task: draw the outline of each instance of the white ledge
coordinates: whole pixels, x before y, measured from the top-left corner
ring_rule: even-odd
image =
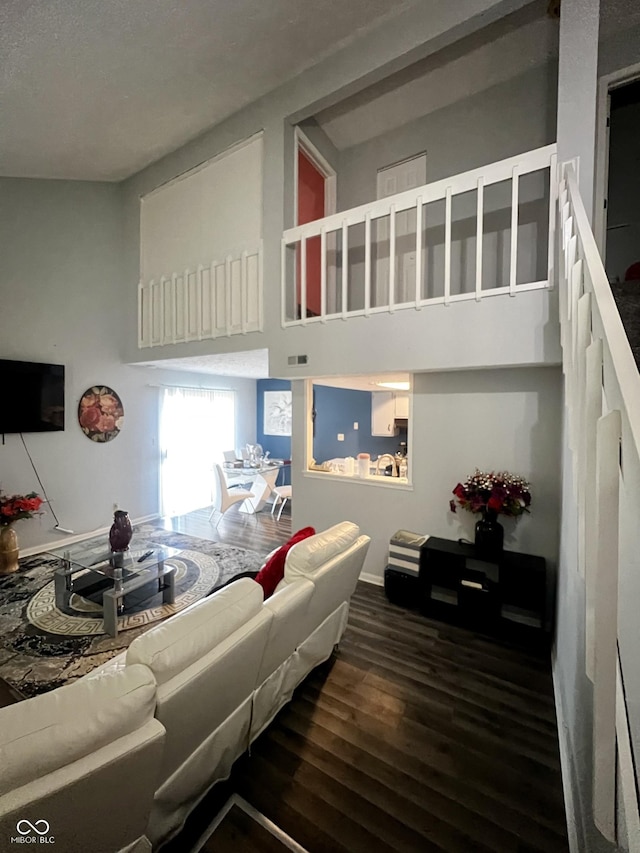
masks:
[[[314,471],[308,470],[303,472],[303,476],[308,478],[315,479],[329,480],[333,483],[341,482],[340,483],[379,487],[407,491],[413,491],[413,484],[405,478],[396,478],[378,475],[373,475],[365,478],[344,475],[328,472]]]

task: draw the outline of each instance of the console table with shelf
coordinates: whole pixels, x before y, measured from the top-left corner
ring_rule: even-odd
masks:
[[[552,623],[547,586],[546,562],[543,557],[506,550],[493,555],[479,552],[473,544],[430,536],[420,548],[419,570],[401,578],[403,570],[389,567],[385,575],[385,585],[389,598],[400,603],[416,603],[425,615],[467,627],[477,628],[490,633],[549,645]]]

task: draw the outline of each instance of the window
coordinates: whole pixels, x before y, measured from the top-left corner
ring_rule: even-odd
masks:
[[[235,447],[235,392],[231,391],[184,388],[165,388],[163,395],[160,428],[161,474],[161,502],[163,515],[178,515],[209,505],[213,502],[214,476],[214,465],[223,462],[223,451]]]

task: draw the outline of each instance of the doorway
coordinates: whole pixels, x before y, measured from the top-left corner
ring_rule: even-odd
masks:
[[[609,115],[608,128],[608,173],[605,212],[606,222],[604,251],[606,272],[611,283],[637,281],[640,288],[640,79],[611,89],[608,96]]]
[[[416,210],[399,211],[395,216],[395,280],[394,305],[415,300],[416,262]],[[378,170],[377,175],[377,200],[426,184],[426,151],[420,154]],[[375,271],[375,285],[372,295],[372,306],[384,306],[390,304],[390,226],[389,217],[383,217],[376,222]]]
[[[172,387],[163,389],[160,421],[161,497],[161,511],[163,516],[181,515],[212,504],[214,495],[214,465],[223,461],[223,452],[235,447],[235,395],[233,391]]]
[[[321,219],[335,212],[336,202],[336,172],[298,127],[296,129],[295,193],[296,191],[295,207],[296,225],[301,225]],[[321,263],[321,237],[312,237],[306,241],[306,295],[302,294],[301,260],[299,252],[296,259],[296,303],[298,307],[298,318],[320,316],[322,312]]]

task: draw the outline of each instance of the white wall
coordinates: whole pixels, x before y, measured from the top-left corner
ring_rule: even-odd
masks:
[[[427,182],[432,182],[552,143],[556,137],[556,98],[557,74],[554,64],[545,64],[500,84],[381,135],[365,143],[341,151],[338,184],[339,209],[343,210],[375,199],[377,170],[423,151],[427,152]]]
[[[256,408],[256,383],[252,380],[234,380],[126,366],[121,361],[126,323],[123,295],[121,198],[117,185],[77,182],[0,179],[0,358],[63,363],[66,368],[66,427],[64,432],[26,435],[26,441],[61,524],[80,533],[110,524],[115,501],[135,518],[158,512],[158,456],[157,437],[159,390],[149,385],[163,383],[237,389],[240,414],[238,444],[255,440]],[[95,383],[108,384],[120,394],[125,408],[125,425],[119,437],[107,444],[97,444],[84,437],[75,416],[82,392]],[[5,492],[41,491],[18,435],[8,435],[0,446],[0,486]],[[18,522],[19,539],[23,548],[55,540],[52,516],[48,512],[39,518]]]
[[[147,281],[209,264],[214,260],[223,261],[226,255],[258,247],[262,234],[262,137],[258,136],[226,154],[145,196],[140,202],[141,259],[141,280]]]
[[[396,530],[402,528],[447,538],[472,537],[476,517],[460,510],[455,515],[448,509],[453,487],[477,467],[492,470],[508,470],[531,479],[533,497],[531,514],[518,520],[503,519],[506,548],[544,556],[548,560],[552,577],[558,554],[560,494],[560,400],[561,376],[558,368],[519,369],[421,374],[414,376],[413,405],[413,438],[409,437],[414,486],[410,492],[364,484],[356,480],[339,480],[305,476],[299,467],[304,457],[302,436],[305,430],[304,382],[294,382],[293,475],[294,501],[292,505],[294,529],[310,524],[320,530],[345,518],[356,522],[372,539],[364,571],[381,579],[387,563],[389,539]]]
[[[240,111],[207,133],[125,182],[125,234],[124,259],[130,309],[128,315],[128,361],[148,360],[148,352],[136,350],[136,286],[139,275],[139,197],[259,131],[264,130],[263,217],[265,299],[264,304],[264,332],[218,339],[214,342],[192,343],[154,349],[154,357],[188,356],[211,351],[234,352],[244,349],[268,347],[272,351],[284,352],[288,347],[288,335],[280,329],[280,242],[285,225],[290,219],[289,207],[292,197],[285,196],[285,185],[293,192],[289,177],[293,170],[284,158],[285,148],[291,141],[291,126],[400,69],[441,50],[460,39],[489,25],[495,20],[526,4],[526,0],[466,0],[454,4],[446,2],[418,4],[374,32],[364,32],[361,38],[250,106]],[[292,376],[284,358],[273,370],[271,375]],[[421,336],[418,329],[412,337],[417,347]],[[362,343],[366,345],[372,330],[367,329]],[[320,353],[329,349],[328,334]]]

